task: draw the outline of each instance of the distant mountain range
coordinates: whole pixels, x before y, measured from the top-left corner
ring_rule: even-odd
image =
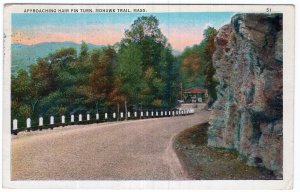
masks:
[[[17,74],[17,72],[21,69],[23,69],[27,71],[29,70],[31,65],[35,63],[38,58],[42,58],[48,56],[48,54],[52,53],[59,49],[64,48],[69,48],[71,47],[76,49],[78,54],[79,53],[80,47],[81,44],[72,42],[45,42],[41,43],[32,45],[16,44],[12,44],[11,46],[12,60],[12,74]],[[88,44],[88,48],[91,49],[104,47],[104,45],[102,45]],[[177,50],[173,50],[174,57],[175,56],[177,56],[181,54],[181,52]]]
[[[30,65],[34,64],[38,58],[46,57],[49,53],[52,53],[59,49],[64,48],[69,48],[71,47],[76,49],[78,54],[79,53],[80,47],[81,44],[72,42],[45,42],[41,43],[32,45],[16,44],[12,44],[11,46],[12,60],[12,74],[17,74],[18,70],[23,69],[27,71],[29,70]],[[90,49],[103,47],[103,45],[88,44],[88,48]]]

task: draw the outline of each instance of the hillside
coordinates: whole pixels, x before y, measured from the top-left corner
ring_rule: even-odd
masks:
[[[76,49],[78,52],[80,48],[80,44],[72,42],[43,42],[45,43],[41,43],[32,45],[17,44],[13,44],[11,45],[12,61],[12,74],[16,74],[20,69],[29,70],[29,66],[35,63],[37,58],[46,56],[50,53],[62,48],[67,48],[71,47]],[[89,49],[104,47],[101,45],[88,44]]]

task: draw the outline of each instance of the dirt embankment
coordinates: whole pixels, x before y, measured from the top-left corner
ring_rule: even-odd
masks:
[[[181,132],[181,133],[174,138],[173,146],[180,160],[190,179],[205,180],[232,180],[236,179],[241,180],[264,180],[275,179],[275,176],[271,172],[261,168],[252,167],[241,161],[236,151],[219,148],[213,148],[207,146],[207,130],[208,124],[202,124],[200,125],[194,126]]]

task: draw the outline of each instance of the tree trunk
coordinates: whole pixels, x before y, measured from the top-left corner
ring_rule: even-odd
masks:
[[[119,121],[119,120],[120,108],[119,110],[120,106],[119,108],[119,103],[117,103],[117,115],[118,113],[117,117],[117,121]]]
[[[38,99],[34,100],[36,101],[31,102],[32,112],[33,113],[34,113],[35,107],[38,101]]]
[[[96,103],[96,111],[98,114],[98,100]]]
[[[125,120],[127,120],[127,97],[125,97],[124,105],[125,109]]]

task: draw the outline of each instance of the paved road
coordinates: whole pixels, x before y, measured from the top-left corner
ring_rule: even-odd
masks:
[[[109,123],[86,125],[80,125],[22,134],[13,137],[12,144],[12,180],[68,180],[87,179],[91,180],[114,179],[146,179],[158,180],[181,179],[187,179],[186,173],[183,170],[175,153],[172,148],[172,138],[181,131],[194,125],[204,122],[208,120],[209,112],[205,111],[201,111],[200,113],[188,116],[141,120]]]

